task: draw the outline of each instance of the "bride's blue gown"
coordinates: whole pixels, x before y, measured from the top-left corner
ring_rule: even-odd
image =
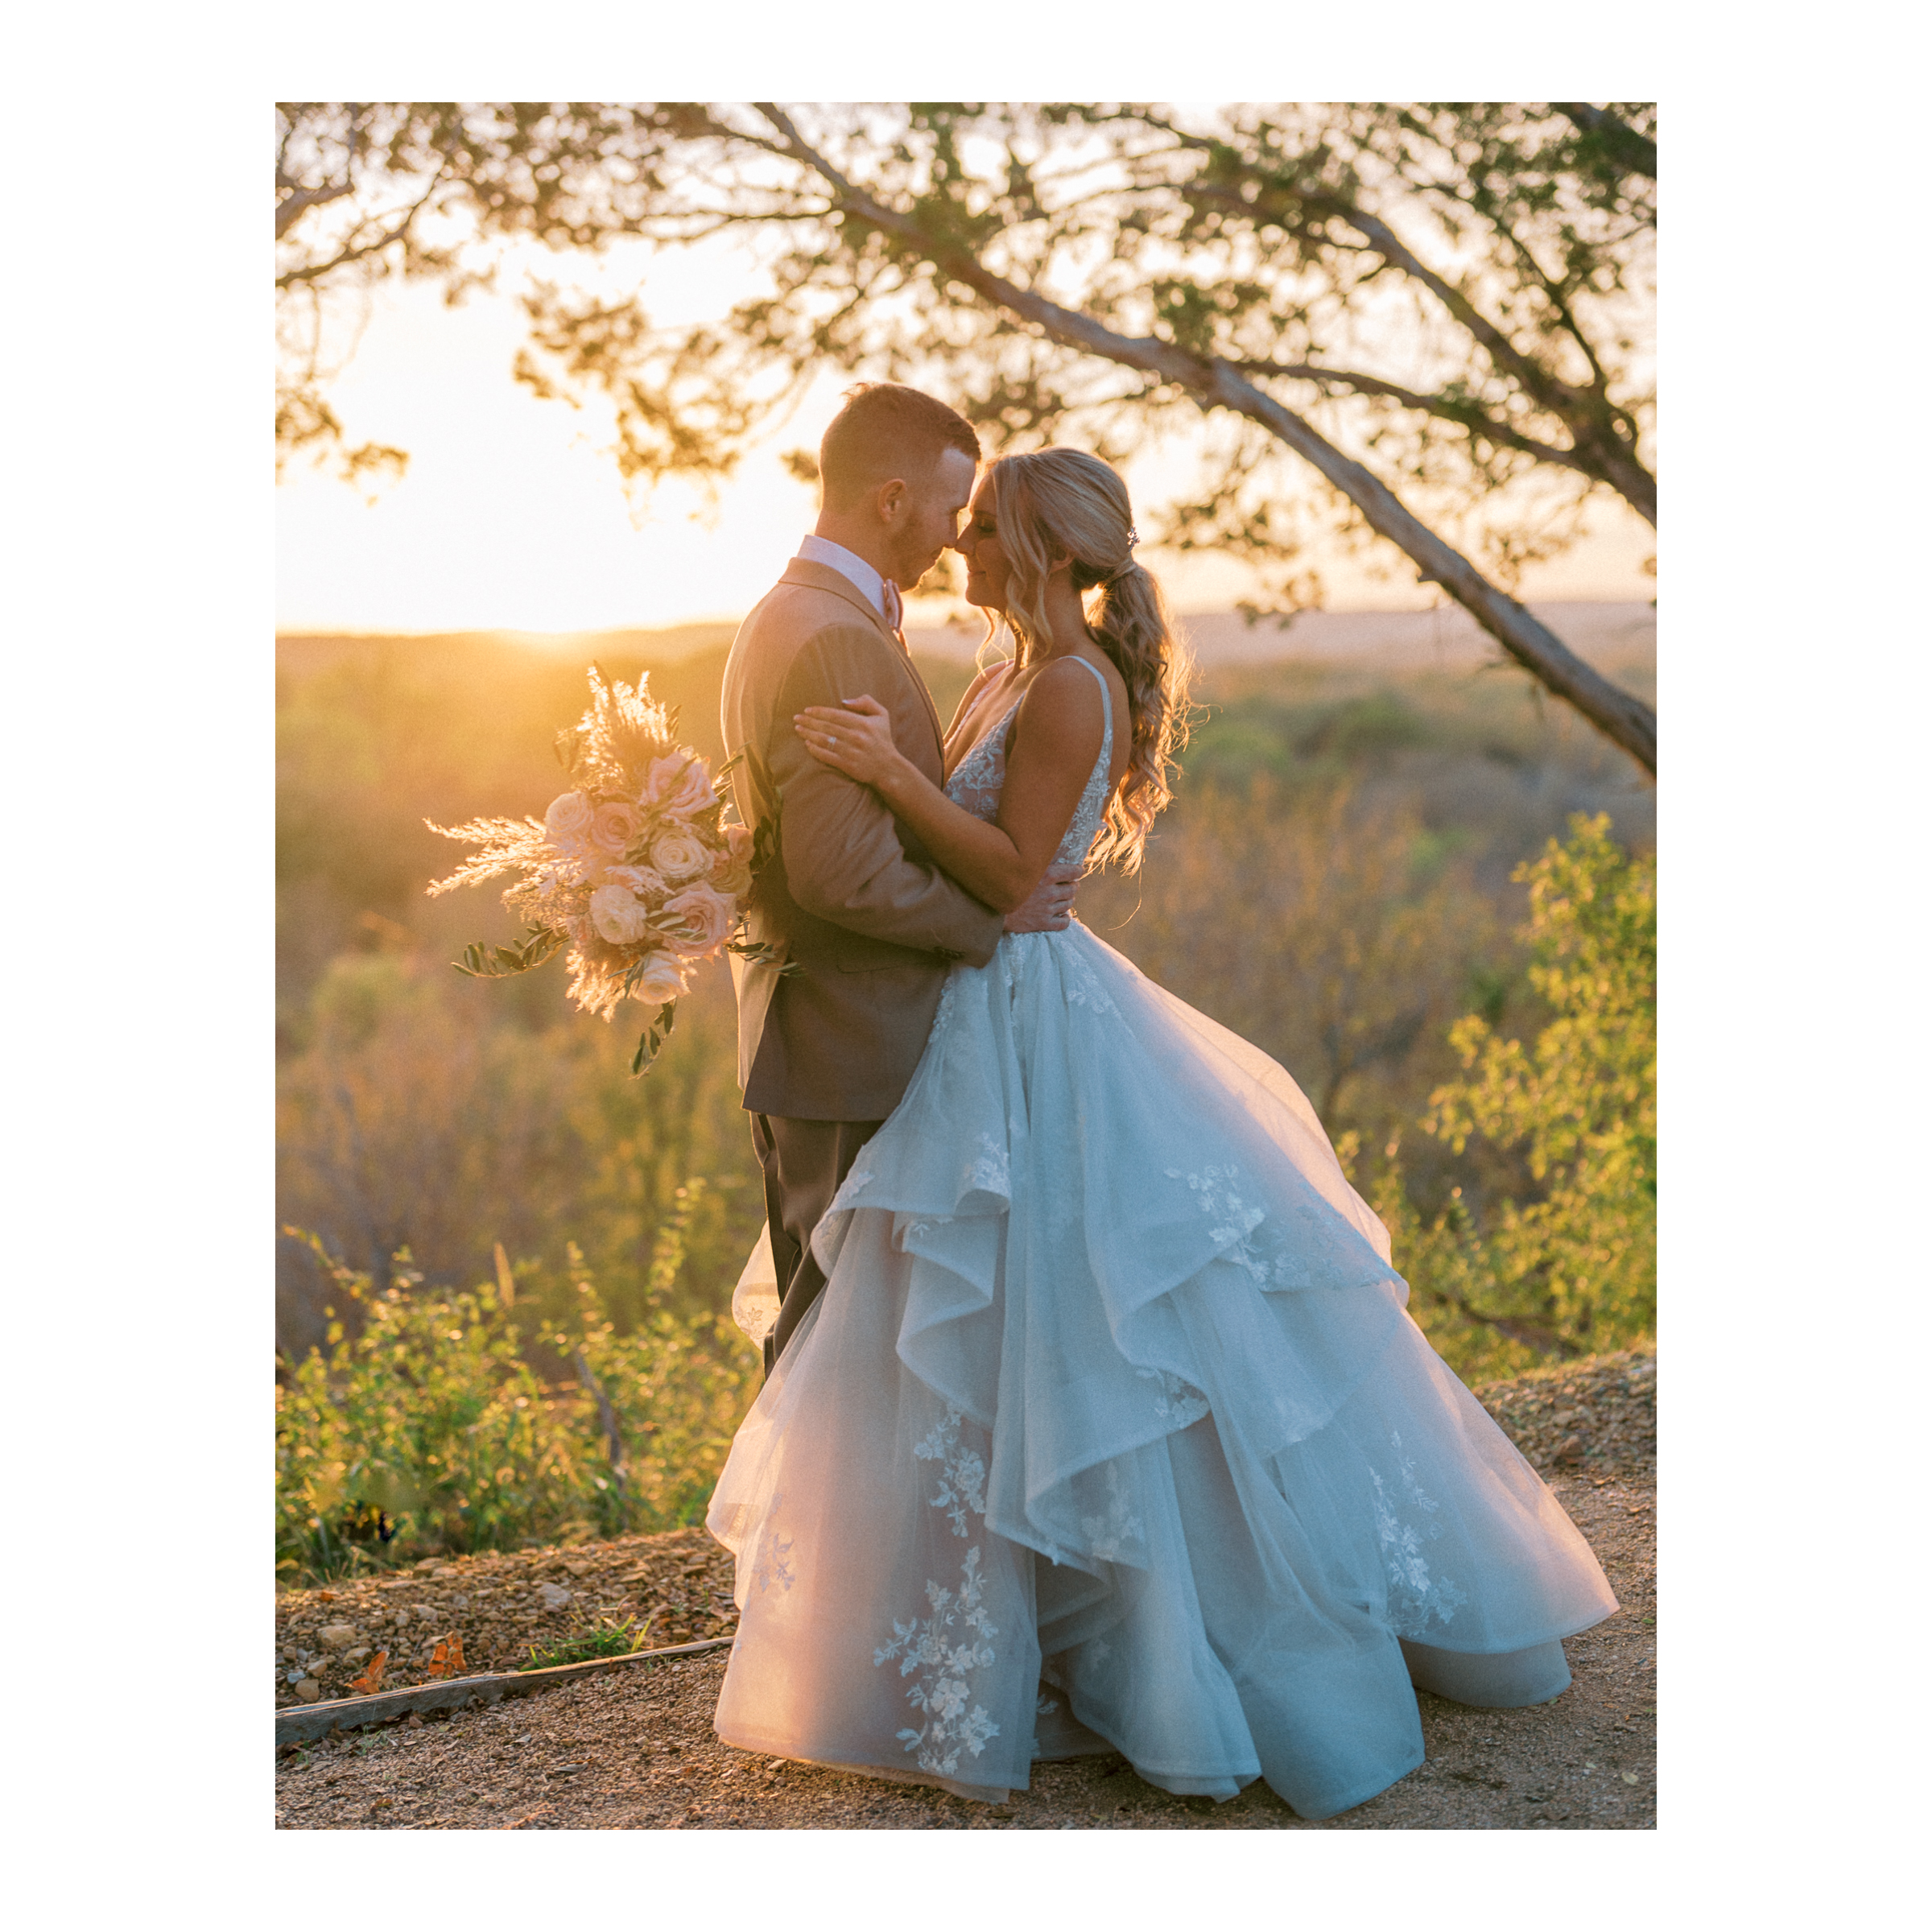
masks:
[[[736,1554],[739,1624],[715,1721],[729,1744],[999,1799],[1027,1783],[1033,1760],[1117,1748],[1148,1781],[1178,1794],[1230,1797],[1258,1775],[1303,1817],[1327,1817],[1375,1795],[1423,1761],[1415,1686],[1483,1706],[1542,1703],[1570,1682],[1560,1641],[1616,1608],[1600,1566],[1559,1505],[1410,1320],[1384,1228],[1348,1184],[1311,1106],[1278,1064],[1158,987],[1078,924],[1062,933],[1007,935],[986,967],[952,968],[923,1060],[900,1106],[865,1148],[813,1239],[828,1281],[747,1416],[713,1497],[708,1526]],[[978,816],[993,817],[1004,771],[1004,722],[963,761],[947,790]],[[1059,857],[1078,861],[1100,826],[1112,756],[1108,737]]]

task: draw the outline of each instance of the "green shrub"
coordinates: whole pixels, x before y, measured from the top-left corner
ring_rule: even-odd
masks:
[[[427,1290],[402,1254],[379,1290],[369,1277],[324,1257],[341,1302],[359,1306],[360,1331],[352,1335],[332,1306],[328,1348],[290,1365],[277,1392],[277,1565],[288,1580],[316,1580],[432,1551],[459,1552],[665,1529],[700,1520],[736,1428],[757,1387],[758,1355],[728,1320],[678,1312],[673,1306],[686,1229],[704,1191],[693,1181],[658,1243],[646,1316],[629,1334],[618,1334],[576,1250],[570,1318],[519,1322],[516,1285],[506,1268],[498,1282],[460,1293]],[[546,1388],[525,1353],[537,1343],[574,1367],[576,1383]]]
[[[1433,1092],[1422,1129],[1459,1156],[1484,1142],[1492,1184],[1481,1186],[1476,1165],[1431,1213],[1411,1201],[1395,1142],[1373,1193],[1414,1293],[1412,1311],[1443,1356],[1463,1374],[1508,1374],[1542,1359],[1624,1347],[1654,1333],[1656,1291],[1655,877],[1653,861],[1628,856],[1610,839],[1607,817],[1572,818],[1570,836],[1516,874],[1530,886],[1530,917],[1520,935],[1532,950],[1527,979],[1550,1015],[1531,1044],[1501,1036],[1480,1013],[1463,1017],[1449,1034],[1464,1073]],[[1512,1194],[1496,1183],[1513,1170],[1523,1185]]]

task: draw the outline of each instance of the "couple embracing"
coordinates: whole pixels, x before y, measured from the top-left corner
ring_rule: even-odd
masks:
[[[1153,576],[1137,562],[1128,493],[1108,465],[1071,448],[980,461],[971,424],[919,390],[878,384],[854,391],[824,436],[818,528],[737,634],[726,669],[722,716],[741,818],[770,831],[749,917],[764,958],[737,962],[741,1080],[766,1183],[767,1315],[766,1384],[734,1441],[707,1521],[736,1556],[739,1624],[716,1719],[726,1743],[1001,1802],[1039,1759],[1114,1750],[1170,1792],[1228,1798],[1258,1776],[1305,1818],[1325,1818],[1372,1797],[1422,1762],[1416,1686],[1480,1706],[1542,1703],[1569,1683],[1561,1642],[1616,1608],[1599,1565],[1558,1504],[1410,1321],[1385,1229],[1350,1186],[1311,1106],[1278,1064],[1154,984],[1069,915],[1075,881],[1092,865],[1137,866],[1187,712],[1187,663]],[[1018,650],[980,675],[945,730],[903,643],[900,599],[950,547],[965,560],[968,600],[1009,622]]]

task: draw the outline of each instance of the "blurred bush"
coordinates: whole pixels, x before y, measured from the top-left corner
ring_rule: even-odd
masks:
[[[721,1306],[755,1236],[763,1203],[735,1079],[735,1017],[725,974],[709,973],[679,1005],[677,1030],[646,1080],[628,1076],[629,1038],[618,1028],[564,1011],[560,961],[531,973],[555,1002],[547,1025],[528,1028],[493,1005],[502,988],[464,980],[439,956],[417,950],[338,956],[322,971],[304,1016],[305,1046],[281,1067],[278,1106],[278,1211],[280,1221],[316,1232],[331,1253],[372,1275],[405,1247],[428,1285],[447,1286],[489,1274],[496,1243],[555,1278],[574,1234],[623,1326],[642,1315],[655,1245],[691,1174],[708,1183],[684,1240],[688,1255],[675,1289],[688,1314]],[[320,1304],[328,1286],[308,1251],[285,1242],[282,1266],[296,1284],[279,1320],[279,1346],[297,1356],[320,1340]]]
[[[559,782],[551,737],[582,708],[582,659],[471,638],[285,640],[279,653],[279,1220],[320,1239],[278,1238],[277,1344],[284,1397],[379,1324],[414,1348],[492,1327],[473,1283],[493,1279],[500,1243],[518,1286],[516,1356],[541,1390],[577,1380],[559,1333],[590,1348],[580,1282],[592,1282],[609,1348],[720,1315],[762,1217],[762,1191],[735,1080],[733,997],[724,972],[707,972],[680,1005],[676,1033],[646,1080],[630,1080],[626,1034],[565,1009],[561,961],[512,981],[477,985],[448,966],[469,939],[509,939],[514,926],[487,892],[424,898],[452,852],[421,820],[542,811]],[[1418,1317],[1459,1371],[1501,1373],[1637,1320],[1644,1293],[1623,1263],[1647,1228],[1634,1193],[1615,1216],[1597,1201],[1608,1172],[1578,1169],[1560,1141],[1556,1075],[1536,1058],[1566,980],[1540,976],[1556,912],[1516,940],[1538,887],[1521,866],[1576,812],[1600,813],[1630,852],[1648,842],[1654,802],[1620,757],[1512,675],[1385,676],[1293,663],[1212,672],[1200,687],[1209,711],[1138,880],[1093,879],[1081,890],[1081,917],[1162,985],[1280,1059],[1310,1094],[1339,1143],[1375,1154],[1368,1185],[1396,1228]],[[723,651],[711,638],[650,671],[652,691],[682,705],[689,738],[715,755]],[[922,659],[944,715],[971,675],[964,664]],[[649,638],[605,653],[607,669],[633,677]],[[458,1381],[508,1387],[508,1370],[470,1366]],[[1629,1083],[1612,1054],[1576,1077]],[[668,1280],[658,1261],[674,1224],[681,1261]],[[382,1286],[350,1297],[336,1269]],[[1521,1062],[1492,1057],[1521,1038]]]
[[[1477,885],[1464,839],[1429,831],[1410,801],[1367,802],[1348,783],[1302,787],[1292,793],[1264,775],[1239,794],[1213,786],[1192,790],[1150,854],[1135,902],[1125,882],[1101,880],[1083,890],[1082,917],[1154,980],[1276,1058],[1296,1076],[1332,1135],[1354,1126],[1373,1132],[1406,1119],[1417,1099],[1454,1067],[1443,1036],[1468,1001],[1475,974],[1492,965],[1500,927],[1496,907]]]

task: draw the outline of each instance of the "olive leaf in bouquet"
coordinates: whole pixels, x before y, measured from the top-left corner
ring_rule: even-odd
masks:
[[[726,819],[723,796],[706,758],[676,739],[676,714],[647,696],[644,676],[635,687],[609,678],[593,663],[588,673],[592,702],[576,724],[559,733],[555,746],[570,787],[551,802],[543,819],[478,818],[451,828],[429,823],[431,830],[477,848],[456,871],[427,887],[431,895],[514,874],[502,901],[528,922],[524,938],[508,946],[469,945],[456,969],[481,979],[525,972],[568,947],[568,995],[578,1008],[609,1020],[625,997],[659,1005],[660,1012],[641,1038],[630,1070],[639,1075],[652,1063],[672,1028],[675,1003],[699,966],[729,950],[762,959],[766,950],[744,936],[745,907],[762,847],[750,828]]]

